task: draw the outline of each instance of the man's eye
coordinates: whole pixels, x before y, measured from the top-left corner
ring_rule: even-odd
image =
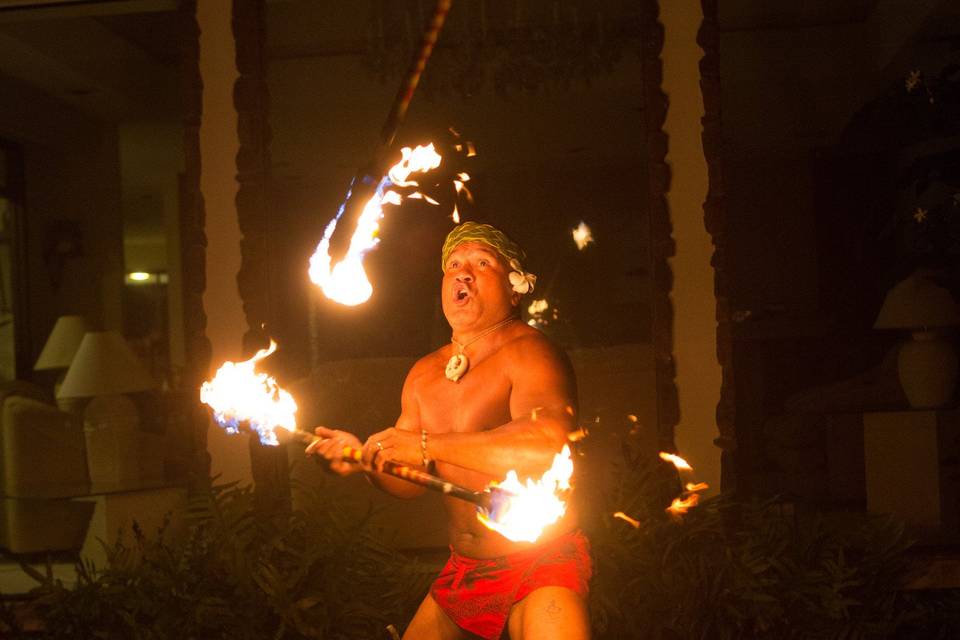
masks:
[[[489,266],[488,265],[488,261],[484,259],[483,259],[479,261],[479,265],[483,267]]]

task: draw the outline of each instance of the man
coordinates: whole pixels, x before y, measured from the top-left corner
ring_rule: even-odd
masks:
[[[324,438],[306,451],[326,457],[332,470],[344,476],[359,469],[339,456],[344,445],[362,447],[367,468],[377,469],[368,476],[379,487],[399,497],[415,497],[425,489],[378,472],[388,460],[422,468],[435,464],[435,473],[459,485],[479,491],[514,468],[521,477],[538,477],[549,467],[575,425],[576,384],[567,358],[541,333],[518,320],[521,295],[531,290],[536,277],[522,270],[523,250],[493,226],[467,222],[455,228],[447,237],[442,250],[442,309],[452,329],[452,342],[418,361],[409,372],[402,392],[400,416],[395,426],[374,434],[364,444],[347,432],[318,427],[316,433]],[[549,527],[535,544],[512,542],[478,522],[475,505],[447,496],[451,557],[419,608],[403,638],[413,640],[472,638],[498,639],[505,631],[514,640],[590,638],[586,594],[591,572],[588,543],[577,527],[572,510],[558,523]]]

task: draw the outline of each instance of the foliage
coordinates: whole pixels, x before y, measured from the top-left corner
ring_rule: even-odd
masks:
[[[255,517],[252,489],[233,485],[216,486],[193,497],[188,507],[189,531],[174,542],[165,529],[150,537],[134,526],[132,545],[121,541],[108,550],[108,565],[100,571],[85,563],[78,567],[79,581],[71,588],[49,578],[36,591],[38,612],[44,620],[50,638],[159,639],[164,638],[203,639],[390,638],[386,625],[408,621],[426,590],[432,571],[391,551],[368,531],[365,519],[347,515],[339,505],[317,495],[315,509],[270,520]]]
[[[774,502],[744,504],[725,497],[708,498],[679,521],[667,516],[663,509],[680,487],[675,471],[635,450],[625,441],[622,464],[617,468],[608,501],[600,502],[588,522],[596,561],[591,604],[596,638],[679,638],[833,638],[950,637],[948,626],[959,629],[957,612],[949,620],[944,611],[960,611],[960,600],[955,596],[924,598],[907,595],[900,588],[907,570],[907,543],[901,526],[890,520],[860,514],[789,516]],[[641,523],[637,528],[609,515],[621,509]]]
[[[663,510],[682,489],[676,471],[626,434],[617,434],[620,462],[610,465],[611,452],[593,450],[602,439],[592,436],[583,443],[579,477],[585,498],[581,507],[596,563],[590,602],[595,639],[754,638],[949,638],[960,628],[960,600],[954,595],[911,595],[899,588],[906,576],[908,543],[897,523],[860,514],[794,516],[774,502],[743,504],[725,497],[707,499],[679,520],[669,517]],[[435,571],[396,553],[371,534],[366,517],[349,514],[336,499],[317,493],[311,509],[271,520],[256,517],[251,489],[227,484],[196,495],[189,504],[189,534],[175,539],[165,529],[151,537],[134,527],[131,545],[120,542],[110,549],[107,567],[79,566],[79,582],[70,588],[42,574],[35,601],[49,638],[153,639],[388,638],[387,624],[403,627],[411,618]],[[621,510],[639,522],[637,527],[610,515]],[[16,625],[10,610],[1,610],[0,624]]]

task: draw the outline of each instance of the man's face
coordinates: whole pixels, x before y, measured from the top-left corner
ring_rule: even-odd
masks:
[[[520,295],[513,292],[508,279],[510,269],[498,252],[488,245],[478,242],[465,242],[454,249],[447,259],[442,284],[442,305],[445,316],[453,329],[483,329],[507,317],[519,302]]]

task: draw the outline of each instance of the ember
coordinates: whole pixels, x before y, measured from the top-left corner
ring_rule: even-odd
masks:
[[[582,220],[577,227],[572,232],[573,239],[579,250],[583,251],[587,246],[589,244],[594,242],[590,227],[585,224]]]

